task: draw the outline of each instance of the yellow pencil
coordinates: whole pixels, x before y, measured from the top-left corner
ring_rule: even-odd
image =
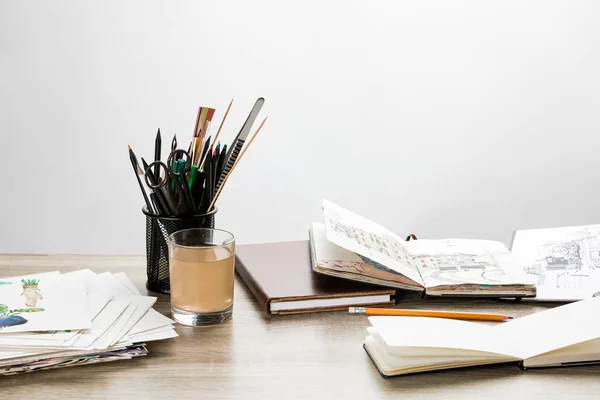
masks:
[[[500,322],[510,320],[513,318],[505,315],[495,314],[462,312],[435,311],[382,308],[350,307],[349,312],[353,314],[364,314],[372,316],[413,316],[428,317],[466,320],[489,321],[496,321]]]

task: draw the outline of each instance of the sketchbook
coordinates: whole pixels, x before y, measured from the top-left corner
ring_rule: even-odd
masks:
[[[558,228],[519,230],[514,233],[511,250],[524,267],[526,272],[535,278],[537,285],[537,296],[530,300],[543,301],[574,301],[589,298],[600,295],[600,225],[584,225]]]
[[[419,240],[407,241],[383,227],[324,199],[323,206],[325,224],[313,223],[309,236],[315,253],[314,272],[347,279],[378,284],[383,286],[420,291],[426,295],[437,296],[527,297],[536,295],[535,278],[524,272],[522,267],[504,244],[496,241],[463,239]]]
[[[437,318],[411,317],[368,317],[372,326],[367,328],[368,334],[363,346],[381,374],[385,376],[394,376],[421,372],[500,363],[517,363],[522,369],[596,364],[600,362],[600,320],[596,317],[600,306],[600,298],[592,298],[550,309],[492,326],[479,323]]]

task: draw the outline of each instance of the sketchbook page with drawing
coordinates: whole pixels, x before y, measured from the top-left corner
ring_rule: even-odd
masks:
[[[404,246],[402,238],[383,227],[335,204],[327,200],[323,200],[323,208],[327,240],[334,244],[384,266],[395,272],[404,276],[419,285],[424,285],[418,270],[413,266],[412,258]]]
[[[386,376],[498,363],[519,362],[523,368],[529,368],[600,363],[600,321],[596,316],[600,303],[600,298],[594,298],[543,311],[494,326],[479,323],[436,318],[412,317],[370,317],[371,327],[367,328],[368,334],[364,344],[365,349],[381,373]]]
[[[521,297],[534,296],[536,292],[535,280],[523,271],[522,267],[504,244],[496,241],[464,239],[425,240],[422,239],[405,243],[405,247],[412,256],[425,284],[427,295],[470,295],[503,296],[509,293]]]
[[[345,274],[336,274],[349,279],[360,280],[367,276],[374,278],[388,280],[380,271],[387,271],[394,275],[401,275],[409,280],[405,282],[415,288],[424,286],[426,295],[478,296],[499,297],[523,297],[535,295],[535,280],[525,273],[507,248],[501,242],[460,239],[430,240],[419,240],[408,242],[385,228],[325,199],[323,205],[325,223],[326,239],[331,243],[357,255],[363,263],[372,266],[356,273],[346,268]],[[334,274],[335,260],[326,260],[324,254],[318,264],[317,272]],[[359,261],[347,254],[345,261]],[[338,252],[332,255],[339,256],[343,255]]]
[[[311,246],[314,254],[312,265],[313,271],[319,273],[336,277],[401,289],[420,291],[424,289],[422,285],[389,268],[388,268],[365,257],[334,244],[327,239],[326,229],[324,224],[318,223],[313,223],[309,234]]]
[[[574,301],[593,297],[600,294],[600,225],[586,225],[558,228],[521,230],[516,231],[513,236],[512,252],[524,267],[526,272],[532,276],[537,282],[537,295],[534,301]]]

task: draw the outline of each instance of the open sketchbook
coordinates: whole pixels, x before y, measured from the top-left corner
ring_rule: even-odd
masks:
[[[537,292],[536,301],[572,301],[590,298],[596,295],[600,295],[600,225],[577,226],[545,229],[518,230],[514,233],[511,251],[524,267],[526,272],[532,275],[537,280]]]
[[[396,288],[424,291],[426,295],[443,296],[462,296],[517,297],[536,296],[535,278],[525,273],[506,246],[501,242],[482,240],[456,239],[404,241],[401,237],[382,227],[325,199],[323,205],[325,224],[313,223],[310,234],[311,242],[316,255],[313,270],[320,273],[358,281],[368,282]]]
[[[523,368],[559,367],[600,363],[600,321],[597,316],[600,305],[600,297],[572,303],[533,314],[494,326],[477,323],[447,319],[416,317],[369,317],[372,327],[367,328],[368,332],[364,347],[381,374],[387,376],[499,363],[517,363]]]

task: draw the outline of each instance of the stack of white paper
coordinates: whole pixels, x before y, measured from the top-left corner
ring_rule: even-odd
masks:
[[[147,354],[146,342],[178,337],[173,328],[174,321],[155,311],[152,307],[156,301],[155,297],[143,296],[124,273],[115,274],[107,273],[97,274],[89,270],[80,270],[68,273],[53,272],[12,278],[0,278],[0,375],[5,375],[53,368],[129,359]]]

